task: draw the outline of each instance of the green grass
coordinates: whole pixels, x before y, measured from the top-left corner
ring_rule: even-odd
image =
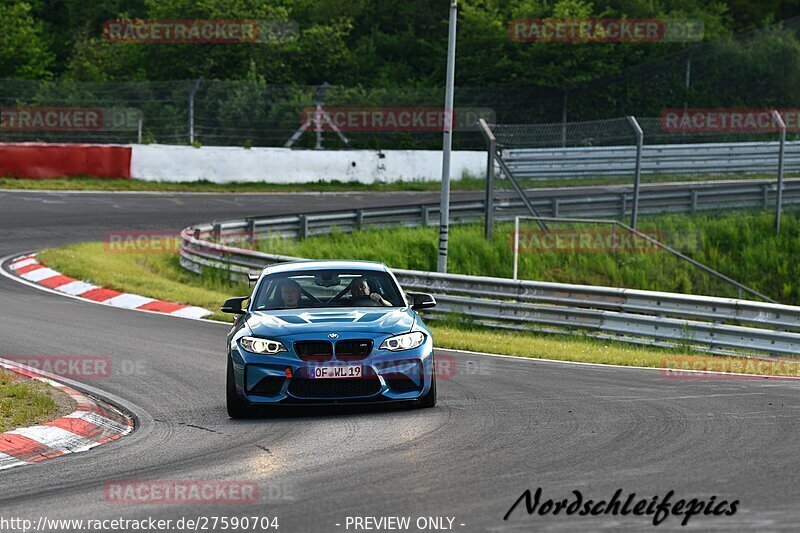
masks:
[[[665,349],[637,346],[579,336],[554,335],[489,329],[446,320],[430,323],[437,347],[494,353],[523,357],[647,367],[672,367],[702,369],[728,369],[738,372],[778,375],[799,374],[793,364],[780,368],[754,366],[752,359],[700,355],[687,349]],[[227,281],[217,274],[205,273],[199,277],[180,268],[176,253],[106,253],[103,243],[84,243],[44,251],[39,257],[45,264],[71,276],[117,290],[218,310],[221,302],[232,296],[250,294],[249,285]],[[216,312],[213,318],[230,322],[231,316]]]
[[[661,216],[641,219],[640,229],[673,246],[700,262],[783,303],[800,304],[800,263],[794,259],[800,251],[800,220],[796,212],[784,212],[781,236],[774,234],[774,217],[772,213],[735,211],[727,214],[688,216]],[[738,297],[738,290],[686,262],[658,249],[623,249],[616,251],[602,249],[581,253],[567,253],[570,247],[561,247],[560,252],[535,243],[548,243],[540,233],[525,234],[522,240],[519,269],[521,279],[622,287],[682,293]],[[325,259],[359,259],[380,261],[398,269],[436,270],[438,227],[378,229],[310,237],[302,241],[277,238],[264,238],[257,245],[264,251],[292,256]],[[493,243],[484,240],[482,224],[451,225],[448,271],[455,273],[511,278],[513,269],[512,224],[497,224]],[[599,230],[604,233],[588,235],[610,241],[609,227],[595,224],[568,225],[550,225],[553,230]],[[537,231],[531,222],[522,229]],[[525,252],[525,244],[535,247]]]
[[[48,386],[36,380],[21,380],[13,374],[0,369],[0,433],[19,427],[27,427],[53,419],[58,411],[58,407]]]
[[[108,288],[178,303],[200,306],[215,312],[213,318],[227,320],[231,317],[218,311],[222,303],[227,298],[249,294],[251,289],[248,284],[227,282],[217,271],[209,270],[198,276],[187,271],[179,265],[177,252],[150,253],[108,252],[104,243],[82,243],[58,249],[46,250],[39,255],[40,260],[61,273]],[[161,248],[176,250],[175,244]]]
[[[20,179],[9,177],[0,177],[0,189],[47,190],[57,191],[62,190],[186,192],[247,193],[270,192],[327,192],[366,191],[383,192],[406,191],[439,191],[440,185],[439,181],[419,180],[405,180],[388,183],[379,182],[369,183],[338,181],[286,184],[260,182],[252,183],[240,182],[220,184],[205,180],[181,183],[145,181],[134,179],[108,179],[88,177],[33,179]],[[521,185],[526,188],[583,186],[590,185],[623,185],[632,183],[632,176],[614,177],[532,180],[520,180]],[[705,175],[685,176],[660,175],[643,177],[645,183],[742,179],[773,179],[775,176],[753,175]],[[485,188],[485,179],[466,175],[452,181],[451,188],[455,190],[481,190]],[[507,180],[497,179],[498,189],[510,189],[511,185]]]

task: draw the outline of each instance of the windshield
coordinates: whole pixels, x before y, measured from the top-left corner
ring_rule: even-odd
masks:
[[[391,276],[385,272],[353,269],[342,270],[336,269],[290,272],[268,275],[261,283],[254,299],[253,311],[301,308],[383,307],[404,307],[405,303],[399,289]]]

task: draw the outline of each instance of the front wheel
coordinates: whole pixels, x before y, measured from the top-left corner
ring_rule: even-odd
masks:
[[[437,402],[436,379],[435,373],[434,375],[433,373],[431,385],[429,392],[424,396],[418,400],[418,408],[431,408],[435,406]]]
[[[236,390],[236,386],[234,376],[232,360],[228,357],[227,366],[226,395],[227,412],[229,417],[233,419],[239,419],[248,417],[250,413],[247,402],[241,399]]]

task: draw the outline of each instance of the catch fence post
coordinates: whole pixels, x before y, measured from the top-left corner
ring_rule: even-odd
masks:
[[[635,132],[637,141],[634,184],[633,203],[632,207],[631,228],[636,229],[637,225],[641,170],[642,153],[643,143],[643,130],[634,116],[630,115],[627,118]]]

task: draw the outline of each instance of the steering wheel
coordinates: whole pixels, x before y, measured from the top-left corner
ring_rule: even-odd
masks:
[[[368,295],[363,295],[351,298],[351,302],[355,303],[359,301],[358,305],[364,307],[375,306],[379,306],[380,304],[374,300]]]

